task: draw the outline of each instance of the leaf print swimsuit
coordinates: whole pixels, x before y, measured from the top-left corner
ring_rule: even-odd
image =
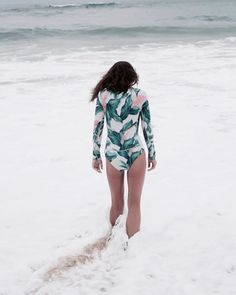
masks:
[[[155,150],[152,131],[149,104],[146,93],[142,90],[134,87],[130,87],[127,92],[116,93],[105,89],[99,92],[96,99],[95,116],[93,134],[93,159],[97,160],[101,158],[100,151],[104,122],[104,117],[106,117],[107,129],[107,138],[105,148],[105,156],[117,170],[128,170],[132,164],[144,150],[144,147],[138,134],[138,130],[140,118],[145,141],[148,149],[148,159],[152,160],[155,159]]]

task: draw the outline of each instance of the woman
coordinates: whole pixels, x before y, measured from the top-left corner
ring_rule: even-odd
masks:
[[[107,177],[111,193],[112,202],[110,212],[110,222],[113,227],[119,215],[123,214],[124,204],[124,171],[127,170],[128,195],[128,213],[126,223],[126,232],[129,238],[140,230],[141,215],[140,208],[140,202],[146,169],[146,157],[144,147],[138,135],[138,128],[140,119],[145,140],[148,150],[148,170],[150,171],[156,167],[155,152],[148,99],[146,93],[133,85],[138,83],[138,76],[131,64],[125,61],[119,61],[113,65],[97,84],[92,93],[91,101],[96,100],[95,116],[93,134],[93,157],[92,166],[96,171],[101,173],[103,166],[100,151],[101,142],[104,123],[104,117],[106,117],[107,129],[107,137],[105,149],[106,167]]]

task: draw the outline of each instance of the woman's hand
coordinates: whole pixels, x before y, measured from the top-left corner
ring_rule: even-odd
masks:
[[[101,173],[103,168],[103,165],[101,157],[100,159],[94,160],[92,162],[92,168],[98,172]]]
[[[148,160],[148,171],[150,171],[154,169],[155,169],[156,165],[157,165],[157,161],[155,160]]]

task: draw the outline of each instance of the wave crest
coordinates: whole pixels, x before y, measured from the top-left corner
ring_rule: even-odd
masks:
[[[195,35],[204,34],[206,35],[217,36],[217,34],[228,33],[232,33],[232,35],[235,35],[236,30],[235,26],[230,29],[227,27],[222,27],[216,28],[214,27],[202,28],[179,26],[135,26],[133,27],[115,27],[85,28],[63,30],[61,29],[29,28],[16,29],[11,31],[4,31],[0,32],[0,40],[28,40],[35,39],[43,37],[55,37],[64,38],[85,37],[98,36],[125,37],[131,37],[147,35],[157,36],[160,35]]]
[[[107,7],[116,6],[119,4],[116,2],[90,2],[92,3],[80,4],[68,4],[62,5],[58,4],[53,5],[49,5],[48,8],[57,9],[62,9],[84,8],[98,8]]]
[[[120,4],[117,2],[90,2],[92,3],[74,4],[51,4],[46,6],[40,5],[36,5],[28,7],[19,7],[2,10],[3,12],[12,13],[20,13],[40,11],[56,10],[66,10],[81,9],[88,8],[86,9],[97,8],[106,8],[118,6]]]
[[[235,20],[227,16],[223,16],[209,15],[197,15],[195,16],[190,17],[186,17],[180,16],[175,19],[182,20],[197,20],[209,22],[218,22],[216,21],[220,22],[222,21],[231,22]]]

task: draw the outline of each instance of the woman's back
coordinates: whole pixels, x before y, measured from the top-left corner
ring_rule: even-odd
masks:
[[[99,92],[96,100],[95,119],[93,138],[94,144],[93,155],[94,159],[98,159],[100,156],[100,150],[102,133],[104,125],[104,117],[106,117],[107,127],[107,137],[105,149],[105,156],[117,169],[121,170],[128,169],[136,158],[137,158],[144,149],[141,141],[138,135],[138,130],[140,118],[141,120],[144,137],[148,148],[148,155],[149,159],[155,159],[155,151],[153,141],[153,136],[150,121],[150,114],[149,105],[146,93],[138,87],[130,87],[127,92],[116,93],[105,89]]]

